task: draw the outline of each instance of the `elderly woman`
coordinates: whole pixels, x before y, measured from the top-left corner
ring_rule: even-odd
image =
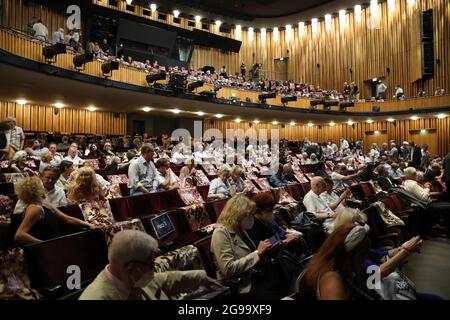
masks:
[[[21,150],[21,151],[16,152],[13,158],[10,162],[9,167],[7,171],[14,173],[22,173],[28,169],[26,165],[27,155],[26,151]]]
[[[185,160],[185,166],[183,166],[179,173],[180,185],[183,187],[192,187],[196,184],[194,184],[195,176],[197,171],[196,169],[195,158],[191,157]]]
[[[49,152],[47,152],[41,155],[41,161],[39,167],[39,172],[42,173],[46,167],[50,166],[53,159],[53,155]]]
[[[105,200],[104,195],[101,189],[101,186],[98,181],[95,172],[93,168],[89,167],[81,167],[77,172],[73,182],[69,185],[68,190],[67,196],[68,200],[77,203],[84,201],[97,200]]]
[[[231,195],[238,193],[246,192],[250,192],[252,190],[247,189],[242,178],[243,170],[243,168],[239,166],[234,166],[230,171],[230,176],[229,180],[230,190]]]
[[[43,200],[46,192],[41,180],[37,177],[26,177],[16,187],[16,191],[19,199],[23,202],[26,207],[23,213],[13,215],[12,220],[12,227],[16,229],[14,239],[19,242],[25,244],[37,243],[42,241],[62,236],[58,219],[59,220],[66,223],[83,227],[92,228],[93,226],[86,222],[76,218],[68,216],[64,214],[54,206],[48,202]]]
[[[249,271],[258,264],[261,256],[269,250],[271,246],[268,240],[260,242],[257,247],[250,238],[246,232],[253,227],[254,221],[254,213],[256,209],[255,203],[241,194],[230,199],[227,203],[218,220],[218,224],[213,233],[211,243],[211,250],[217,270],[218,279],[229,279],[239,275],[243,280],[239,288],[239,294],[253,294],[257,293],[257,288],[252,288],[251,275]]]
[[[230,186],[228,182],[228,179],[230,175],[229,169],[223,168],[218,171],[218,177],[215,179],[211,181],[208,194],[208,199],[223,199],[229,197],[230,197],[231,193]]]

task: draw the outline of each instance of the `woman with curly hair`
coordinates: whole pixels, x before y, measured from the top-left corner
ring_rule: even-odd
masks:
[[[94,169],[90,167],[81,167],[77,172],[73,183],[69,187],[67,196],[68,200],[77,203],[85,201],[98,200],[105,200],[105,198],[100,185],[97,179]]]
[[[15,231],[14,240],[24,244],[38,243],[44,240],[52,239],[61,236],[60,221],[70,224],[93,229],[92,225],[82,220],[66,215],[49,202],[44,200],[46,192],[41,180],[37,177],[25,177],[16,187],[16,191],[19,199],[25,204],[25,209],[21,214],[12,214],[12,227]]]

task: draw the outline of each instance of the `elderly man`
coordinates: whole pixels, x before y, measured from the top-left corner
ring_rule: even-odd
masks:
[[[79,299],[82,300],[168,300],[170,296],[189,291],[195,290],[201,286],[214,285],[220,285],[213,279],[209,278],[204,270],[180,271],[173,271],[158,273],[154,274],[154,262],[155,254],[158,250],[158,244],[156,240],[149,235],[141,231],[133,230],[124,230],[115,235],[108,249],[108,257],[109,263],[105,268],[88,287],[84,290]]]
[[[144,143],[141,148],[141,156],[137,159],[132,161],[129,166],[128,173],[129,178],[128,180],[129,185],[128,185],[131,190],[131,195],[135,195],[147,193],[153,191],[153,183],[155,179],[156,173],[156,169],[153,160],[154,153],[154,149],[152,145],[148,143]]]
[[[56,184],[60,176],[60,172],[59,169],[51,167],[45,167],[41,175],[41,179],[44,187],[46,191],[46,198],[47,202],[48,202],[56,207],[62,207],[67,206],[68,202],[64,190],[60,187],[56,185]],[[26,205],[20,200],[19,200],[16,205],[14,210],[14,214],[21,214],[26,209]]]
[[[15,151],[22,150],[24,147],[25,135],[22,129],[16,125],[16,118],[12,117],[9,117],[5,120],[9,123],[10,127],[10,128],[6,133],[7,140],[10,147],[12,147]]]
[[[333,226],[334,219],[338,214],[329,207],[324,199],[319,196],[326,191],[326,185],[325,180],[321,177],[313,177],[311,181],[311,190],[304,196],[303,202],[308,212],[313,213],[318,220],[324,220],[324,226],[327,231],[332,230]]]
[[[174,189],[179,188],[179,178],[174,174],[170,168],[170,163],[168,159],[164,158],[159,158],[155,165],[157,169],[155,179],[158,191],[162,191]]]
[[[334,169],[334,171],[331,175],[331,179],[333,180],[334,185],[333,189],[337,192],[339,193],[345,189],[345,187],[344,183],[362,175],[363,174],[363,170],[359,170],[359,171],[355,173],[350,175],[346,175],[347,171],[347,166],[344,164],[337,164]]]
[[[389,178],[389,173],[387,168],[385,164],[381,164],[377,167],[377,171],[378,175],[377,181],[379,185],[382,189],[384,191],[388,191],[392,188],[397,187],[397,184],[402,181],[400,180],[396,180],[390,177]]]

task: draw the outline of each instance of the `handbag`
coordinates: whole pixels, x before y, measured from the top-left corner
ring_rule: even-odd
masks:
[[[320,247],[326,238],[326,234],[320,223],[316,219],[314,214],[306,211],[303,211],[295,217],[295,219],[291,222],[291,226],[293,229],[303,233],[306,241],[309,245],[312,253],[316,252]]]

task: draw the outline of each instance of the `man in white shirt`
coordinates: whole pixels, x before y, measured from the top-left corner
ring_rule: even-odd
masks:
[[[161,158],[156,162],[155,166],[157,170],[155,178],[155,185],[158,191],[162,191],[174,189],[179,188],[179,181],[178,177],[174,174],[170,168],[170,163],[166,158]]]
[[[21,127],[16,126],[16,118],[12,117],[8,117],[5,122],[8,122],[10,126],[10,130],[8,130],[5,134],[7,138],[8,145],[12,147],[15,151],[22,150],[23,150],[24,147],[25,135]]]
[[[363,170],[359,170],[359,171],[355,173],[350,175],[346,175],[347,171],[347,168],[345,164],[337,164],[334,169],[334,171],[331,175],[331,178],[334,184],[333,190],[334,190],[338,193],[339,193],[344,190],[346,186],[345,186],[344,182],[350,181],[355,178],[363,174]]]
[[[50,143],[48,149],[48,150],[51,154],[53,156],[53,160],[49,163],[53,166],[58,166],[61,162],[63,159],[64,158],[60,155],[62,154],[57,153],[57,147],[56,143]]]
[[[78,150],[74,147],[70,147],[68,152],[68,156],[64,157],[63,160],[67,160],[72,162],[75,169],[78,169],[79,166],[83,165],[84,161],[84,160],[79,157],[78,154]]]
[[[303,200],[303,204],[305,205],[307,211],[313,213],[318,220],[324,220],[324,226],[327,231],[332,229],[333,222],[337,215],[327,204],[320,196],[324,192],[326,191],[326,186],[325,182],[323,178],[318,176],[312,178],[311,183],[311,189],[305,196]]]
[[[403,99],[404,95],[403,89],[402,89],[399,84],[398,86],[397,84],[395,93],[394,98],[399,99],[397,100]]]
[[[60,173],[58,169],[50,167],[46,167],[43,171],[41,177],[42,182],[44,187],[46,191],[46,200],[53,205],[57,207],[62,207],[67,206],[68,202],[64,190],[60,187],[55,184],[59,180]],[[14,214],[20,214],[25,210],[26,206],[20,199],[16,205],[14,210]]]
[[[332,210],[339,211],[345,208],[344,202],[351,194],[350,189],[346,189],[339,197],[333,190],[333,181],[332,179],[328,177],[324,179],[326,184],[326,190],[320,194],[320,198],[325,201],[328,207]]]
[[[34,33],[34,37],[43,42],[45,42],[47,41],[48,31],[47,27],[43,24],[41,20],[39,19],[33,26]]]
[[[59,28],[58,30],[53,33],[52,38],[52,43],[53,45],[59,43],[64,43],[64,30],[63,28]]]
[[[131,188],[131,195],[134,195],[146,193],[153,191],[153,184],[156,174],[156,170],[154,162],[153,163],[154,150],[152,145],[148,143],[144,143],[141,148],[141,156],[137,159],[133,160],[130,165],[128,171],[128,187]]]
[[[341,137],[340,140],[340,150],[342,151],[349,148],[349,144],[347,140],[343,137]]]

